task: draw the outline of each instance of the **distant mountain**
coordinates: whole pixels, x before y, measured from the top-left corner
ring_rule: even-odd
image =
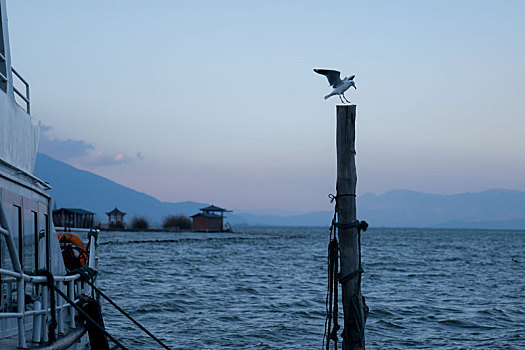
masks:
[[[405,190],[395,190],[379,195],[367,193],[357,198],[358,218],[367,221],[373,227],[413,227],[525,229],[525,192],[500,189],[474,193],[466,193],[451,195],[438,195]],[[208,204],[189,201],[176,203],[162,202],[151,196],[134,190],[92,173],[77,169],[43,154],[38,154],[35,169],[36,176],[50,183],[53,188],[51,194],[59,207],[81,208],[95,212],[99,220],[106,222],[105,213],[116,206],[127,213],[126,219],[130,220],[133,215],[147,216],[155,224],[159,225],[167,214],[175,214],[192,215]],[[329,226],[334,212],[322,211],[295,215],[275,215],[237,212],[228,214],[228,221],[233,225]]]
[[[373,227],[425,227],[448,228],[476,228],[499,229],[525,229],[525,192],[500,189],[474,193],[468,193],[449,195],[438,195],[405,190],[395,190],[379,195],[368,193],[357,198],[357,215],[360,220],[365,220]],[[287,216],[240,214],[250,224],[275,225],[329,226],[333,213],[327,211]]]
[[[476,221],[472,222],[464,221],[454,220],[441,224],[432,226],[435,228],[457,228],[480,229],[497,229],[520,230],[525,230],[525,219],[518,219],[516,220],[496,220]]]
[[[58,207],[75,208],[82,208],[96,213],[97,219],[104,223],[107,219],[105,213],[116,207],[127,213],[126,217],[128,221],[135,215],[147,216],[153,223],[160,224],[166,215],[173,214],[194,215],[201,208],[210,204],[187,201],[175,203],[162,202],[152,196],[136,191],[105,178],[86,171],[77,169],[62,162],[56,160],[44,154],[38,153],[35,168],[35,175],[45,181],[49,181],[52,188],[50,192]]]
[[[255,226],[259,225],[268,226],[266,225],[275,226],[329,226],[331,222],[333,214],[327,211],[321,211],[319,212],[313,212],[304,214],[288,215],[267,215],[244,213],[229,215],[229,222],[233,225],[251,225]]]
[[[399,190],[391,191],[381,195],[366,194],[358,198],[358,216],[370,222],[373,226],[406,227],[470,227],[483,228],[486,224],[491,228],[525,228],[525,192],[501,189],[495,189],[476,193],[466,193],[450,195],[438,195],[405,190]]]

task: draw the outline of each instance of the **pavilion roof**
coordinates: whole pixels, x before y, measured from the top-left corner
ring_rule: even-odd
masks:
[[[89,214],[93,214],[95,213],[79,208],[61,208],[59,209],[53,210],[53,213],[57,213],[62,212],[78,214],[85,215]]]
[[[120,211],[116,206],[112,211],[106,212],[106,215],[111,216],[119,215],[123,216],[127,213]]]
[[[210,205],[210,206],[203,208],[199,209],[202,211],[211,212],[232,212],[223,208],[218,207],[214,205]]]

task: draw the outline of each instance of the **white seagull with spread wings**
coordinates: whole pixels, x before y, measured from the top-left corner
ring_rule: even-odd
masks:
[[[314,69],[314,72],[326,76],[331,87],[333,87],[333,91],[329,94],[324,97],[325,100],[332,96],[338,95],[340,98],[342,103],[344,103],[343,98],[349,103],[351,102],[345,98],[344,92],[351,87],[357,89],[353,80],[355,78],[355,74],[349,77],[345,77],[342,81],[340,77],[340,72],[335,70],[321,69]]]

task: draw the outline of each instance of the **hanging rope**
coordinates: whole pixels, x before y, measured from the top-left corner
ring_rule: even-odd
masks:
[[[80,307],[76,304],[74,300],[72,300],[57,287],[53,286],[55,291],[84,317],[84,319],[98,329],[103,333],[122,349],[127,350],[127,348],[119,341],[110,334],[90,316]]]
[[[335,211],[330,230],[330,241],[328,247],[328,281],[326,301],[326,308],[325,331],[323,339],[323,350],[326,344],[326,350],[329,350],[330,346],[330,341],[333,341],[334,345],[334,349],[337,349],[337,341],[338,343],[337,333],[340,328],[338,321],[338,267],[339,245],[337,240],[336,229],[333,224],[336,220],[337,211]],[[332,319],[333,321],[333,328],[332,325]]]
[[[98,294],[104,298],[120,312],[126,317],[130,320],[138,327],[154,340],[162,347],[165,349],[170,350],[170,348],[166,345],[159,339],[155,336],[142,325],[126,312],[121,308],[90,281],[86,280],[86,281]]]
[[[50,342],[54,342],[56,340],[56,336],[55,331],[57,327],[56,312],[56,304],[54,278],[53,274],[49,270],[42,269],[37,272],[37,275],[46,277],[46,281],[45,283],[48,289],[50,296],[50,309],[51,321],[48,328],[48,338]]]
[[[358,220],[348,223],[341,223],[337,221],[338,204],[336,200],[340,197],[347,196],[355,197],[355,194],[340,194],[336,195],[330,194],[329,197],[331,202],[335,201],[334,214],[330,228],[330,239],[328,247],[328,280],[326,302],[326,311],[325,328],[323,340],[323,349],[330,350],[330,341],[333,341],[334,349],[337,350],[338,339],[337,334],[340,328],[338,321],[338,292],[339,284],[343,284],[357,277],[358,279],[358,288],[355,294],[350,297],[352,308],[353,322],[357,332],[359,344],[364,345],[364,326],[363,319],[359,305],[359,300],[361,281],[361,275],[364,271],[361,262],[361,240],[360,242],[361,231],[366,231],[368,227],[368,222]],[[339,243],[337,239],[337,229],[347,229],[350,228],[357,228],[359,265],[358,270],[351,272],[344,276],[339,272]],[[342,331],[342,338],[352,337],[347,326]]]
[[[92,294],[96,291],[98,295],[104,298],[121,313],[130,320],[138,327],[165,349],[170,350],[170,348],[166,345],[137,321],[130,315],[120,307],[104,293],[94,284],[97,275],[97,271],[88,267],[89,266],[83,266],[82,268],[72,271],[68,274],[79,274],[82,276],[82,280],[86,282],[90,286],[92,290]]]

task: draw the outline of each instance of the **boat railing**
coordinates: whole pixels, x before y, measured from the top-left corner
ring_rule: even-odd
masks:
[[[0,70],[0,79],[3,83],[7,83],[8,81],[8,79],[6,75]],[[1,51],[0,53],[0,62],[6,62],[6,59],[3,53]]]
[[[15,68],[11,67],[12,72],[14,76],[16,76],[21,83],[22,83],[25,91],[21,92],[15,85],[13,81],[13,90],[16,95],[23,100],[26,106],[25,107],[26,112],[29,114],[31,113],[30,110],[31,106],[30,97],[30,90],[29,83],[23,78],[21,74],[16,71]]]
[[[32,342],[45,342],[49,341],[48,328],[48,316],[51,316],[52,311],[48,281],[48,276],[32,275],[5,269],[0,269],[1,282],[8,290],[12,290],[12,284],[17,283],[17,289],[16,312],[0,311],[0,319],[18,319],[18,332],[19,348],[26,348],[25,327],[25,317],[33,317],[33,323]],[[89,294],[91,291],[91,287],[83,281],[80,274],[72,274],[74,275],[53,276],[54,282],[54,286],[64,293],[68,298],[76,303],[80,294]],[[76,312],[72,305],[57,294],[55,296],[55,303],[57,330],[59,334],[65,334],[65,327],[75,328],[75,318]],[[96,246],[97,234],[89,234],[89,256],[88,267],[94,269],[96,264]],[[26,297],[25,292],[27,283],[32,284],[36,291],[32,310],[26,310]],[[5,235],[9,233],[4,228],[0,227],[1,233]],[[98,233],[97,229],[90,232]],[[12,292],[7,294],[11,296]]]
[[[14,76],[16,76],[20,81],[23,84],[25,92],[21,92],[15,85],[14,82],[10,82],[13,87],[14,93],[24,101],[26,105],[25,111],[30,115],[30,90],[29,83],[23,78],[21,74],[16,71],[12,66],[11,70]],[[1,71],[0,72],[0,80],[5,83],[9,82],[8,76]],[[0,51],[0,61],[7,63],[6,56]]]

